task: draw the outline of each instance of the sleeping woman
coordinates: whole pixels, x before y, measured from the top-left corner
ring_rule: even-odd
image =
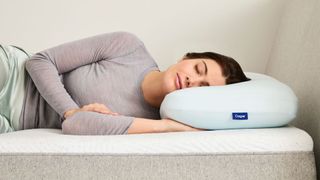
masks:
[[[205,129],[197,129],[170,119],[161,119],[159,112],[160,105],[167,94],[180,89],[203,86],[217,86],[241,82],[249,80],[243,72],[239,64],[232,58],[212,52],[194,53],[187,53],[177,62],[164,71],[160,71],[155,61],[149,53],[141,40],[133,34],[128,32],[112,32],[98,35],[62,44],[42,51],[32,55],[15,46],[0,46],[0,133],[37,128],[60,128],[64,134],[83,135],[111,135],[170,132],[179,131],[200,131]]]

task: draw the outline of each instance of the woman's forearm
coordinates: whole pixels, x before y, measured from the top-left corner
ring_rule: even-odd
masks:
[[[164,119],[158,120],[142,118],[135,118],[128,129],[127,133],[129,134],[148,133],[157,133],[168,132],[187,131],[203,131],[204,129],[193,128],[193,127],[184,124],[171,119]]]
[[[135,118],[128,129],[127,133],[130,134],[148,133],[154,133],[167,132],[166,124],[162,120],[158,120],[142,118]]]

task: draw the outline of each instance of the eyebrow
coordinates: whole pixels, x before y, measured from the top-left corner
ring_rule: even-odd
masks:
[[[204,60],[201,61],[204,63],[205,67],[205,75],[207,75],[207,70],[208,72],[207,67],[207,66],[205,62],[204,61]]]

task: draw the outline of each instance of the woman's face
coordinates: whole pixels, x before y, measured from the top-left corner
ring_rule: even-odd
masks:
[[[226,84],[225,79],[222,74],[222,70],[218,63],[213,60],[209,59],[180,59],[179,62],[171,66],[165,71],[164,80],[165,91],[169,93],[176,90],[192,87],[207,86],[213,86],[224,85]]]

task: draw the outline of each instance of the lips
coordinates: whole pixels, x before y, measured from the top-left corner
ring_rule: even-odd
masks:
[[[182,89],[182,86],[180,78],[177,72],[175,83],[176,83],[176,88],[178,89]]]

